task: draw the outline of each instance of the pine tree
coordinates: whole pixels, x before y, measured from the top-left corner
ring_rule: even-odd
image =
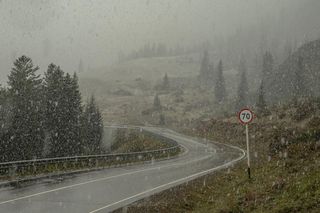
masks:
[[[103,127],[103,122],[101,114],[98,107],[97,107],[94,96],[91,96],[90,100],[87,104],[83,113],[81,121],[81,138],[82,144],[81,142],[82,153],[85,154],[97,154],[102,151],[102,147]]]
[[[64,117],[67,113],[63,112],[66,110],[62,107],[65,103],[64,90],[63,91],[64,85],[64,72],[57,66],[53,64],[49,64],[44,80],[45,90],[45,101],[46,117],[45,121],[46,127],[46,142],[50,150],[49,155],[52,157],[63,156],[65,152],[65,147],[64,147],[66,139],[66,133],[64,129],[65,127]]]
[[[9,146],[8,141],[9,141],[8,132],[10,125],[11,127],[11,122],[12,116],[10,103],[9,98],[8,91],[0,86],[0,162],[3,162],[8,161],[9,155],[11,150],[8,150]]]
[[[163,79],[162,89],[164,89],[165,90],[170,88],[169,80],[167,74],[168,73],[166,73]]]
[[[207,81],[207,86],[209,86],[211,88],[215,83],[215,73],[214,64],[212,63],[211,62],[209,66],[208,70],[209,68],[209,73]]]
[[[265,95],[263,81],[261,81],[261,83],[258,94],[258,98],[256,106],[257,108],[257,114],[261,116],[269,115],[270,113],[267,107],[266,100],[265,102],[265,97],[264,97]]]
[[[216,101],[220,104],[221,103],[226,99],[227,95],[225,87],[225,82],[223,74],[223,65],[221,60],[220,60],[218,65],[217,72],[217,77],[215,85],[215,91],[214,89],[215,97]]]
[[[159,125],[165,125],[166,121],[165,123],[165,117],[163,113],[160,113],[159,118]]]
[[[273,57],[271,53],[267,51],[264,55],[263,58],[262,73],[262,77],[263,81],[269,80],[273,72],[274,61]]]
[[[156,94],[154,98],[154,109],[157,110],[161,110],[161,105],[160,100],[158,94]]]
[[[209,60],[209,56],[208,51],[204,51],[203,57],[201,63],[200,69],[200,73],[199,77],[200,83],[201,84],[206,86],[210,71],[209,68],[210,64]]]
[[[240,82],[239,84],[237,96],[236,111],[238,111],[242,108],[246,106],[247,106],[248,96],[249,91],[248,86],[247,78],[246,73],[247,72],[246,65],[244,60],[242,60],[241,59],[239,68],[240,74]]]
[[[305,69],[304,61],[302,56],[299,56],[297,60],[297,64],[296,67],[294,71],[294,75],[292,84],[293,90],[293,96],[297,101],[297,99],[307,97],[311,95],[311,91],[308,88],[306,84],[304,75]]]
[[[37,158],[42,156],[44,141],[43,116],[42,97],[42,82],[40,78],[36,73],[39,68],[34,66],[32,60],[26,56],[22,56],[16,60],[9,76],[8,77],[9,94],[11,101],[12,121],[9,132],[9,143],[11,147],[10,151],[12,154],[11,159],[13,160]]]
[[[80,137],[80,117],[82,112],[81,99],[81,95],[79,90],[78,79],[75,73],[73,77],[71,77],[68,72],[64,79],[64,98],[65,100],[63,105],[64,119],[66,127],[65,128],[67,137],[66,140],[67,141],[65,151],[65,155],[75,155],[80,154],[81,150]]]
[[[79,91],[78,80],[75,73],[72,78],[68,73],[66,74],[58,67],[52,63],[45,74],[46,108],[46,123],[47,141],[49,148],[50,155],[51,157],[79,155],[81,151],[80,136],[80,117],[82,112],[81,101],[81,95]]]
[[[271,53],[267,51],[263,56],[262,65],[262,76],[261,78],[263,83],[270,82],[271,82],[273,74],[274,68],[273,69],[274,64],[274,60],[272,55]],[[270,92],[269,92],[264,89],[263,94],[264,92],[264,96],[266,95],[270,95]]]
[[[4,131],[4,126],[8,123],[7,118],[9,112],[10,114],[10,110],[7,109],[8,98],[8,94],[7,90],[0,85],[0,133],[1,135]]]

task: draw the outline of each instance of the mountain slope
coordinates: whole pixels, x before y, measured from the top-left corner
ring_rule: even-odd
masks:
[[[267,97],[269,101],[274,102],[289,99],[293,97],[294,86],[295,78],[295,72],[297,72],[299,68],[298,63],[300,56],[303,62],[304,70],[301,75],[301,80],[311,93],[311,95],[318,96],[320,95],[320,39],[304,44],[295,52],[280,65],[274,72],[271,78],[267,79],[266,85],[267,91]]]

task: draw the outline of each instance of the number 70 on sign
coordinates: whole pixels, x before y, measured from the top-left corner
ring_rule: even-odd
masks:
[[[254,117],[254,116],[253,112],[249,109],[243,109],[239,112],[238,117],[239,121],[243,124],[246,124],[244,125],[251,123]]]

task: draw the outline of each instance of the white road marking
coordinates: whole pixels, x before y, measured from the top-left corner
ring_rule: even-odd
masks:
[[[172,164],[163,166],[159,166],[146,169],[138,170],[130,172],[112,176],[97,179],[67,186],[54,189],[33,194],[21,197],[16,198],[9,200],[0,202],[0,205],[6,204],[12,202],[29,198],[54,192],[79,186],[96,182],[103,181],[123,176],[128,175],[134,174],[146,171],[157,170],[162,168],[173,167],[179,165],[184,165],[204,160],[204,159],[212,157],[214,155],[203,156],[202,158],[187,162],[179,163]],[[242,156],[238,158],[223,165],[207,170],[191,175],[187,177],[176,180],[171,182],[145,191],[124,199],[113,203],[92,211],[89,213],[97,212],[115,205],[120,203],[131,199],[162,188],[182,182],[193,179],[212,172],[213,171],[229,166],[236,162],[241,160],[245,155],[245,151],[237,147],[225,144],[222,144],[236,149],[242,152]],[[189,138],[184,138],[174,135],[181,139],[192,143],[204,145]],[[190,151],[186,148],[187,152]],[[217,143],[220,144],[222,143]]]
[[[154,170],[158,170],[162,168],[165,168],[177,166],[184,165],[204,160],[208,158],[212,157],[212,155],[209,155],[192,161],[180,163],[177,163],[163,166],[159,166],[146,169],[138,170],[131,172],[121,174],[113,176],[106,177],[80,183],[67,186],[54,189],[37,193],[21,197],[16,198],[9,200],[0,202],[0,205],[16,201],[33,197],[41,195],[46,194],[53,192],[62,190],[72,188],[83,185],[96,182],[103,181],[119,177],[123,176],[130,175],[142,172]]]
[[[105,209],[121,203],[132,199],[149,193],[157,190],[163,188],[170,186],[187,181],[210,173],[219,169],[225,168],[241,160],[245,157],[245,152],[242,153],[244,154],[240,157],[223,165],[218,166],[214,168],[197,173],[180,179],[164,184],[148,190],[142,192],[129,197],[125,198],[121,200],[107,205],[89,212],[90,213],[95,213]]]

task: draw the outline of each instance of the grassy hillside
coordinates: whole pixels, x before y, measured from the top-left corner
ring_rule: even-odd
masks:
[[[198,179],[155,195],[143,201],[138,202],[128,207],[128,213],[147,212],[197,212],[201,213],[212,212],[224,213],[231,212],[270,212],[274,213],[309,212],[319,212],[320,206],[320,114],[319,101],[312,101],[311,103],[318,107],[308,110],[298,121],[295,113],[296,109],[303,107],[305,103],[301,103],[297,106],[283,105],[272,110],[272,115],[255,119],[254,123],[250,125],[250,133],[252,160],[252,179],[248,180],[246,172],[246,161],[232,167]],[[245,140],[244,127],[239,124],[236,117],[229,117],[224,119],[213,119],[197,123],[184,129],[184,133],[205,137],[217,141],[233,144],[245,148]]]
[[[272,77],[266,83],[269,92],[267,93],[269,100],[274,101],[280,100],[284,100],[292,98],[295,84],[294,81],[295,76],[295,72],[299,71],[298,62],[300,56],[303,62],[304,70],[300,79],[305,86],[310,89],[311,94],[320,96],[320,39],[305,44],[302,46],[281,64],[274,72]]]
[[[138,152],[154,150],[166,148],[170,148],[170,145],[166,143],[162,140],[159,138],[153,137],[152,135],[141,132],[138,130],[118,129],[114,137],[114,142],[110,148],[111,148],[112,153],[119,153]]]
[[[113,80],[111,81],[126,82],[131,81],[139,78],[144,79],[151,81],[156,81],[161,78],[167,73],[172,77],[188,77],[197,75],[199,71],[199,57],[198,53],[193,55],[176,56],[168,57],[162,57],[144,58],[132,60],[115,64],[111,66],[97,69],[90,72],[80,74],[82,78],[93,78],[91,77],[102,79],[106,81]]]

